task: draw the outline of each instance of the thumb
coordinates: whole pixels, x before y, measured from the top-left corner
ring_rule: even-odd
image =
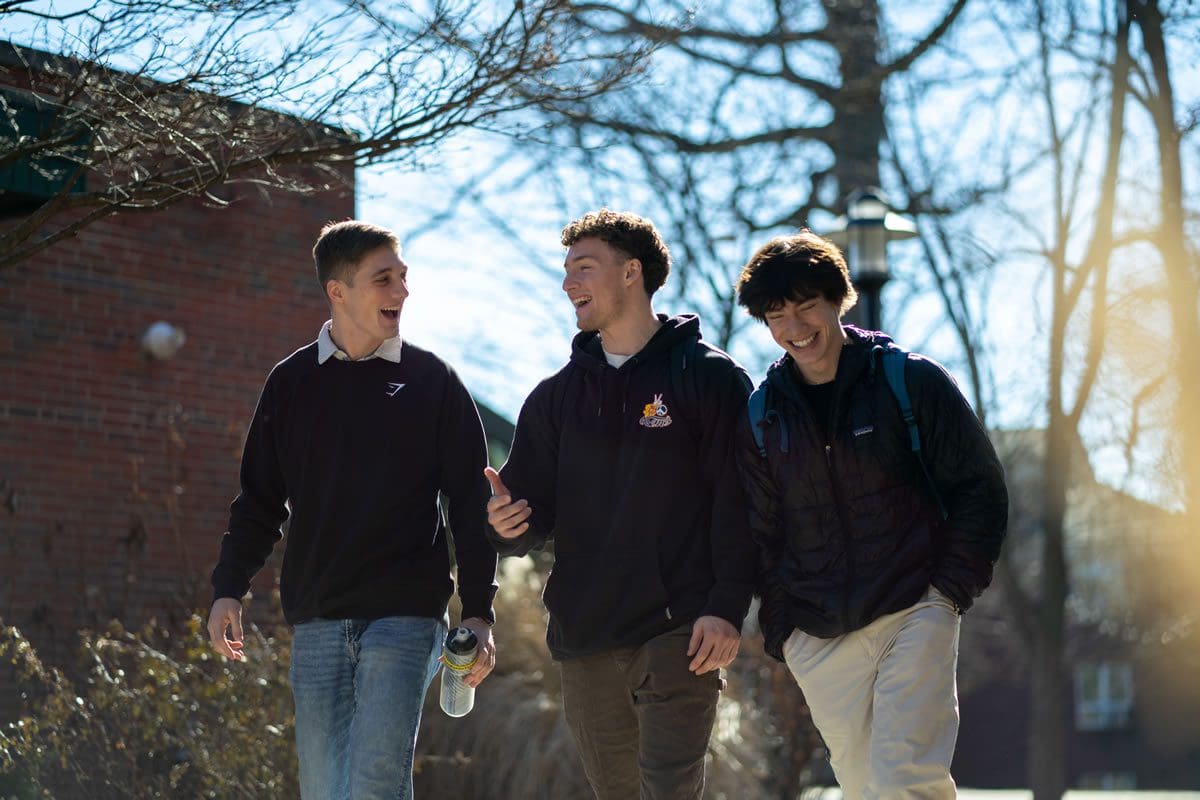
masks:
[[[493,468],[489,466],[484,469],[484,474],[490,484],[493,496],[509,494],[509,491],[501,479],[498,472]]]
[[[240,608],[228,614],[231,633],[231,640],[240,643],[243,639],[242,616]]]

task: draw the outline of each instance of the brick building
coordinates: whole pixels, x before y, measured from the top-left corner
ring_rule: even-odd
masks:
[[[354,215],[353,193],[307,197],[247,190],[225,211],[191,200],[154,215],[115,216],[85,228],[77,235],[0,274],[0,607],[4,620],[20,626],[43,653],[60,658],[80,626],[101,625],[114,616],[132,625],[208,605],[207,578],[237,485],[238,459],[246,425],[267,370],[296,347],[311,341],[324,318],[323,301],[311,265],[310,245],[323,222]],[[160,319],[186,332],[186,342],[172,357],[160,361],[145,352],[140,341],[148,327]]]

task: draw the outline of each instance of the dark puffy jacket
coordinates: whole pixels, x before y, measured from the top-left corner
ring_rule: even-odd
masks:
[[[891,341],[887,336],[846,327],[849,341],[839,358],[830,419],[825,427],[816,422],[790,355],[778,360],[767,373],[766,458],[761,457],[745,418],[738,436],[738,461],[751,512],[751,529],[760,549],[761,624],[767,652],[782,661],[782,646],[795,628],[824,639],[864,627],[881,616],[911,607],[931,584],[965,611],[989,584],[1007,524],[1007,496],[1002,467],[976,415],[946,371],[933,361],[911,354],[906,365],[906,380],[920,431],[923,456],[947,512],[945,519],[911,448],[908,431],[873,347]],[[787,428],[787,453],[781,447],[781,428]]]

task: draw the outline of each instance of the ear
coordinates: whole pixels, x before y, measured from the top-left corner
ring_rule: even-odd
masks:
[[[627,260],[624,264],[624,280],[626,285],[630,285],[642,282],[642,264],[640,259],[634,258]]]
[[[331,305],[344,302],[344,285],[339,281],[335,279],[329,279],[325,285],[325,291],[327,299]]]

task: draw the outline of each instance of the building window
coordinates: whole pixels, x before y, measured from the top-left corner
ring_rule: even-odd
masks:
[[[72,193],[84,192],[85,188],[83,176],[76,176],[80,162],[87,159],[88,134],[81,130],[69,135],[61,128],[60,109],[30,93],[0,86],[0,153],[10,152],[25,140],[37,140],[43,137],[60,140],[58,144],[39,147],[32,155],[0,165],[0,217],[30,212],[65,189]],[[66,184],[72,175],[76,175],[69,189]]]
[[[1086,662],[1076,666],[1074,683],[1076,729],[1082,731],[1095,731],[1128,728],[1133,706],[1133,672],[1131,664],[1118,662]]]

